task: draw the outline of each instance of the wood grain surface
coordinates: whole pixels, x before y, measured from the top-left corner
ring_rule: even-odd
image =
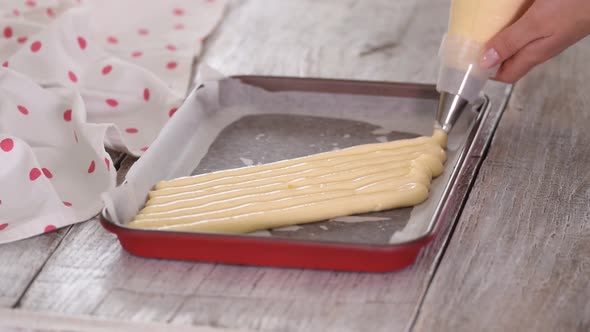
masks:
[[[244,267],[151,260],[132,257],[123,251],[115,238],[94,222],[74,226],[22,299],[22,308],[28,310],[81,314],[138,321],[149,321],[227,327],[241,327],[258,330],[301,331],[315,330],[338,331],[393,331],[406,329],[413,317],[429,283],[448,230],[444,229],[436,240],[411,268],[398,273],[377,275]],[[234,2],[217,34],[209,40],[205,57],[210,64],[223,66],[225,74],[262,74],[379,80],[434,81],[436,74],[436,51],[445,26],[446,15],[439,15],[449,6],[446,1],[404,1],[372,0],[370,5],[362,1],[256,1]]]
[[[65,228],[52,233],[6,244],[0,245],[0,307],[8,308],[17,306],[22,295],[26,290],[37,275],[53,252],[57,247],[69,228]]]
[[[240,329],[226,329],[204,326],[187,326],[177,325],[171,326],[167,324],[157,323],[140,323],[123,320],[107,319],[90,316],[71,316],[62,314],[50,313],[34,312],[23,310],[9,310],[0,308],[0,331],[5,332],[48,332],[52,331],[67,332],[143,332],[147,331],[154,332],[169,332],[172,328],[174,332],[246,332],[246,330]]]
[[[360,274],[231,266],[142,259],[124,253],[115,237],[107,232],[94,220],[64,230],[0,247],[0,307],[16,307],[23,323],[33,320],[58,321],[71,317],[73,325],[59,325],[60,329],[95,326],[89,316],[110,322],[127,321],[126,327],[136,328],[135,322],[161,328],[165,324],[274,331],[590,331],[590,174],[589,95],[587,91],[590,74],[586,63],[590,55],[590,43],[585,42],[538,70],[518,84],[508,110],[501,123],[486,161],[446,250],[449,228],[445,228],[411,268],[393,274]],[[435,55],[446,24],[449,0],[293,0],[289,1],[233,0],[223,23],[205,45],[205,61],[229,75],[256,74],[418,82],[435,82],[437,67]],[[129,157],[122,162],[120,179],[134,160]],[[46,312],[60,313],[59,320],[44,316]],[[0,308],[0,317],[11,316]],[[30,325],[12,324],[19,329]]]
[[[220,70],[226,75],[249,74],[374,80],[434,83],[438,72],[438,61],[436,56],[441,39],[446,29],[450,0],[320,0],[275,1],[259,0],[232,1],[232,8],[208,45],[202,62]]]
[[[426,297],[415,327],[417,331],[590,331],[590,166],[590,95],[587,90],[590,76],[586,60],[590,57],[590,40],[586,40],[563,55],[538,69],[517,84],[507,112],[503,116],[490,151],[455,232]]]
[[[11,243],[0,245],[0,308],[18,307],[21,297],[36,277],[54,251],[59,245],[64,237],[69,231],[70,227],[65,227],[54,232]],[[116,167],[123,155],[114,151],[107,151],[111,156]]]
[[[308,330],[359,331],[369,327],[372,331],[402,330],[406,327],[427,285],[435,251],[430,250],[411,268],[398,273],[382,274],[361,274],[246,267],[189,263],[143,259],[131,256],[124,252],[114,237],[106,233],[98,223],[86,223],[73,228],[22,299],[22,308],[29,310],[79,314],[138,321],[165,322],[235,328],[239,327],[264,330]]]

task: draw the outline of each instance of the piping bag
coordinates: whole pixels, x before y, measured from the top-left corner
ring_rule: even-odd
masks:
[[[485,43],[506,27],[521,17],[534,0],[452,0],[447,34],[443,38],[439,51],[439,57],[441,62],[437,85],[437,90],[440,94],[439,104],[436,118],[435,127],[449,133],[459,117],[468,106],[478,100],[481,92],[489,78],[494,77],[500,66],[488,69],[484,68],[480,65],[480,60],[484,51]]]

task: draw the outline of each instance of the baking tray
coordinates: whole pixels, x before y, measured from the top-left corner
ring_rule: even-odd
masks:
[[[161,180],[260,163],[265,163],[363,144],[431,134],[438,97],[434,86],[417,84],[254,76],[240,76],[225,78],[205,79],[189,97],[144,156],[131,168],[122,186],[105,196],[105,207],[100,219],[103,227],[117,235],[124,249],[138,256],[169,259],[254,265],[371,272],[385,272],[403,268],[413,263],[422,248],[431,242],[440,227],[456,219],[510,92],[496,93],[492,100],[487,96],[464,114],[449,137],[448,158],[445,173],[434,180],[429,200],[416,207],[372,213],[286,228],[241,235],[231,235],[130,229],[124,226],[144,204],[147,193],[155,183]]]

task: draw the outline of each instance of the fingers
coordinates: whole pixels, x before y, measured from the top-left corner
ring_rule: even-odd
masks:
[[[528,44],[517,53],[504,62],[500,68],[494,79],[503,82],[512,84],[519,80],[532,69],[536,66],[547,60],[550,57],[546,55],[545,49],[549,46],[547,44],[549,43],[547,39],[540,39]]]
[[[517,21],[503,30],[491,39],[486,45],[480,63],[485,68],[492,68],[509,59],[529,44],[540,38],[546,37],[542,33],[537,22],[535,10],[531,8]]]
[[[494,68],[501,64],[495,79],[503,82],[512,83],[516,82],[534,67],[557,55],[578,41],[590,34],[590,0],[565,0],[561,1],[547,0],[536,0],[519,20],[499,33],[486,44],[480,60],[480,65],[485,68]]]
[[[503,63],[494,79],[500,81],[508,83],[515,83],[533,68],[542,63],[557,55],[566,49],[571,45],[583,38],[586,34],[577,34],[573,32],[562,32],[551,36],[538,39],[528,44],[513,56]]]

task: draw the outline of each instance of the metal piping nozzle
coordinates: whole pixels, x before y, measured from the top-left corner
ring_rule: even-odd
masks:
[[[436,117],[436,126],[438,127],[447,133],[449,133],[456,122],[465,109],[469,104],[467,100],[458,95],[453,94],[445,92],[441,92],[440,96],[438,109]]]

